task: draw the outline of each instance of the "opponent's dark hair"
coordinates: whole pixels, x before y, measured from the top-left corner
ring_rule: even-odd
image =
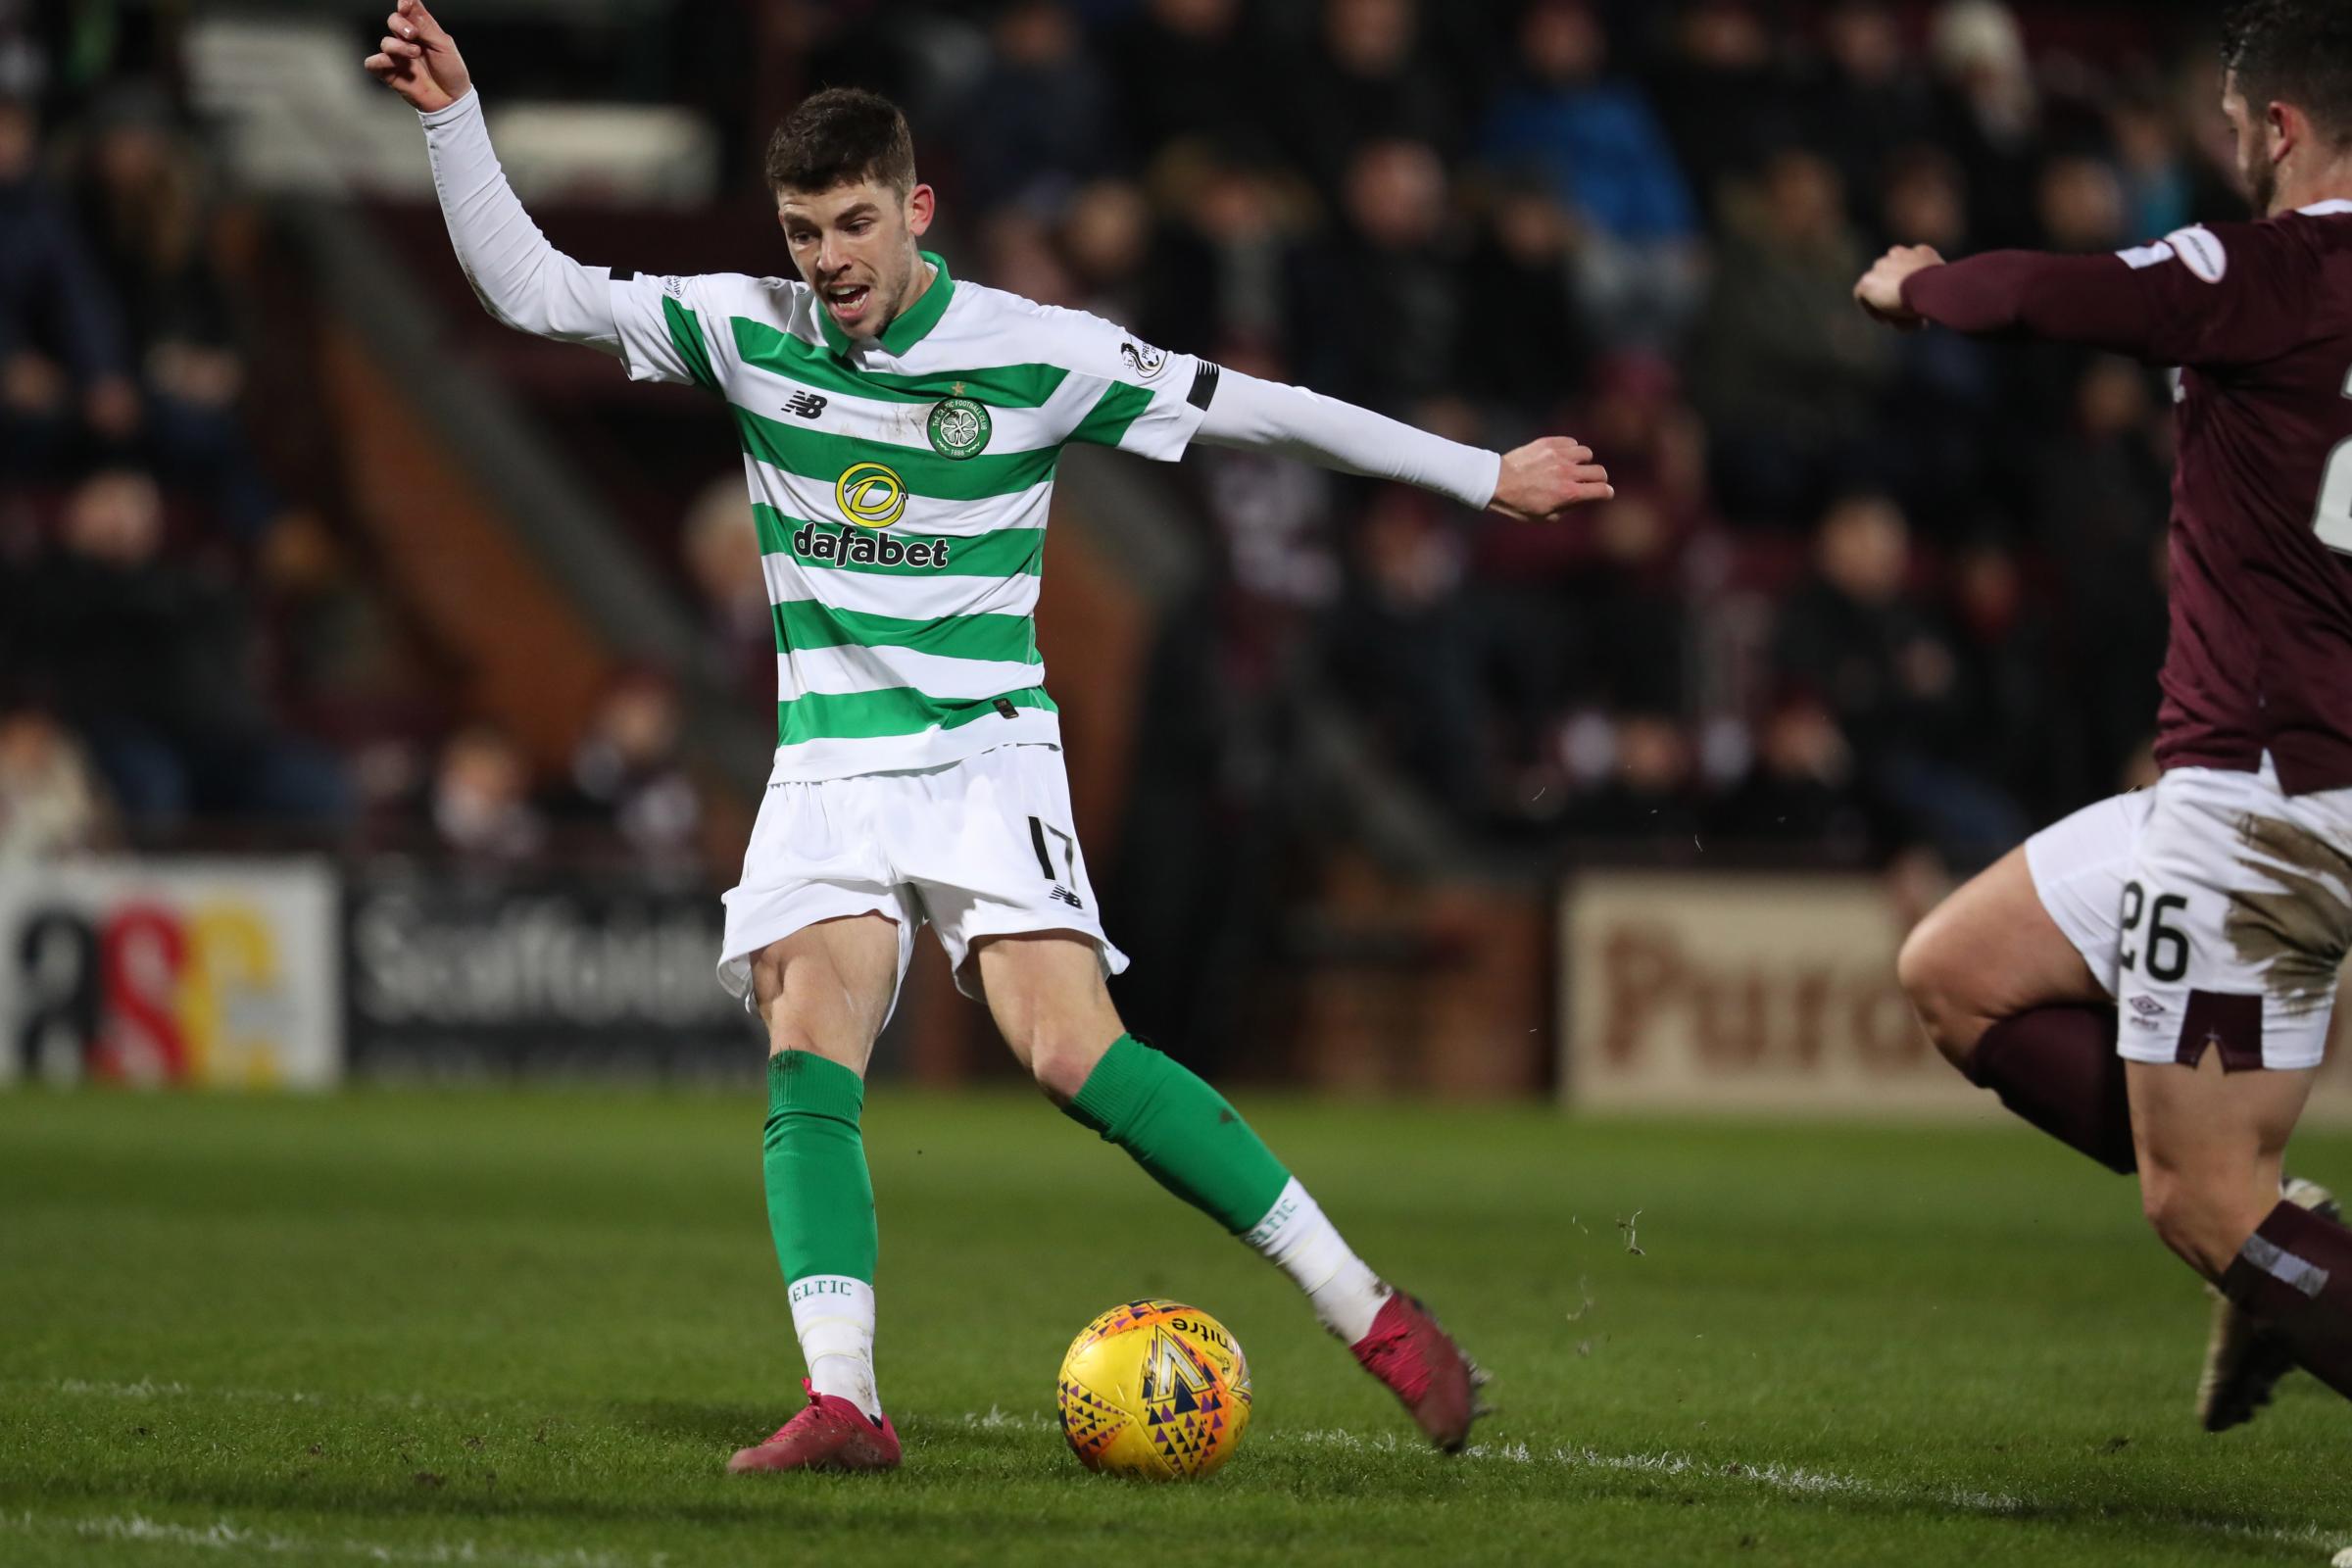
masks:
[[[771,189],[821,192],[846,184],[869,180],[886,185],[904,197],[916,182],[911,133],[900,108],[882,95],[860,88],[839,87],[822,90],[799,104],[776,128],[766,150],[764,172]]]
[[[2256,115],[2276,100],[2296,105],[2308,115],[2320,136],[2339,147],[2352,146],[2352,7],[2339,0],[2245,0],[2225,14],[2221,56],[2225,67],[2235,73],[2238,88]]]

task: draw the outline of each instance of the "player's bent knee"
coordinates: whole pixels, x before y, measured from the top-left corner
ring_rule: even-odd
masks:
[[[1032,1075],[1042,1091],[1056,1103],[1066,1103],[1075,1099],[1111,1043],[1073,1033],[1033,1040],[1027,1058]]]
[[[1954,1066],[1967,1069],[1985,1019],[1966,1002],[1967,968],[1948,933],[1948,925],[1932,914],[1913,929],[1897,954],[1897,980],[1935,1046]]]
[[[771,1008],[767,1023],[768,1055],[771,1059],[788,1052],[801,1051],[838,1062],[861,1073],[870,1043],[850,1038],[849,1032],[839,1028],[817,1028],[812,1020],[797,1010],[789,1010],[779,1005]]]

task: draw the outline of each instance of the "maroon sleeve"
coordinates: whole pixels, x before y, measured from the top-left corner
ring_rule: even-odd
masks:
[[[1901,293],[1906,306],[1929,320],[1971,335],[2079,343],[2124,353],[2140,354],[2153,332],[2151,314],[2138,291],[2124,286],[2131,270],[2115,255],[2066,256],[2021,251],[2000,251],[1922,270],[1906,279]]]
[[[2225,366],[2258,363],[2293,348],[2303,337],[2304,302],[2317,270],[2308,253],[2276,223],[2199,226],[2176,232],[2160,243],[2116,255],[2062,256],[2021,251],[1998,252],[1916,272],[1903,285],[1904,304],[1927,319],[1975,335],[2068,342],[2128,354],[2157,365]]]

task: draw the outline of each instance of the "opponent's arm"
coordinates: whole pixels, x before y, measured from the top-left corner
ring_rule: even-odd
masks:
[[[366,69],[418,110],[425,131],[435,187],[460,265],[488,313],[503,324],[545,337],[589,344],[615,355],[622,354],[608,270],[584,267],[559,252],[545,238],[511,189],[490,143],[480,104],[455,41],[418,0],[399,0],[377,53],[365,61]]]
[[[2068,342],[2133,354],[2144,347],[2154,327],[2145,300],[2128,285],[2130,268],[2114,255],[2057,255],[2021,251],[1994,252],[1948,264],[1931,247],[1896,247],[1878,262],[1856,286],[1855,299],[1876,318],[1906,329],[1934,322],[1971,335]]]
[[[2258,363],[2299,341],[2311,270],[2307,259],[2270,225],[2226,224],[2183,228],[2157,243],[2118,254],[2069,255],[2001,250],[1948,265],[1931,247],[1895,247],[1855,285],[1855,298],[1875,318],[1908,330],[1932,322],[1980,337],[2059,341],[2129,355],[2152,364],[2225,366]]]
[[[1455,442],[1312,391],[1222,369],[1196,437],[1209,445],[1276,451],[1338,470],[1413,484],[1470,506],[1525,520],[1550,517],[1572,506],[1614,497],[1604,468],[1593,463],[1591,450],[1565,437],[1544,438],[1501,455]]]

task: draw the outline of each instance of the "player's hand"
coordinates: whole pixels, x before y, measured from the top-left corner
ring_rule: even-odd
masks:
[[[1931,246],[1893,247],[1856,284],[1853,297],[1871,318],[1903,330],[1918,330],[1926,324],[1923,318],[1904,305],[1901,292],[1904,282],[1918,271],[1944,264],[1944,259]]]
[[[1568,437],[1544,437],[1503,455],[1497,486],[1487,510],[1524,522],[1552,518],[1572,506],[1609,500],[1615,496],[1605,468],[1593,462],[1593,451]]]
[[[380,41],[379,52],[366,59],[364,69],[390,87],[421,114],[448,107],[468,92],[471,80],[454,40],[418,0],[398,0],[396,9],[386,20],[386,34]]]

